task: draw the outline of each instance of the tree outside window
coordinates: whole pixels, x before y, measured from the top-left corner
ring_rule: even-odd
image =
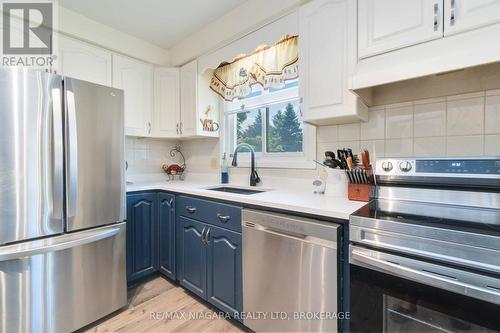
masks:
[[[299,119],[299,105],[298,100],[294,100],[286,102],[272,105],[263,108],[259,108],[247,111],[238,112],[235,117],[236,125],[236,144],[246,143],[252,146],[256,152],[279,153],[294,153],[303,151],[303,130],[301,121]],[[262,150],[265,146],[265,151]]]
[[[302,124],[299,119],[298,108],[299,108],[298,101],[294,101],[271,106],[267,110],[267,141],[267,152],[277,153],[284,152],[303,152],[303,133]]]

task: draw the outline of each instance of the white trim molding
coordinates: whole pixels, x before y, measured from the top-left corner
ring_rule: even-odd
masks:
[[[256,152],[256,163],[257,167],[270,168],[311,169],[315,169],[316,165],[313,160],[316,158],[316,127],[307,123],[303,123],[303,152],[273,153]],[[234,149],[235,134],[234,122],[229,121],[229,116],[239,112],[243,103],[245,109],[254,109],[280,103],[298,100],[298,87],[293,87],[272,93],[272,99],[269,98],[269,93],[266,92],[262,95],[250,98],[241,101],[225,102],[224,125],[221,134],[222,141],[221,150],[229,155],[233,153]],[[238,167],[246,168],[250,167],[250,154],[245,152],[238,152]]]

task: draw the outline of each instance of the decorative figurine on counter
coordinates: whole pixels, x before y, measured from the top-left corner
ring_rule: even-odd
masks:
[[[184,172],[184,168],[180,166],[177,164],[167,165],[169,164],[164,164],[163,163],[162,168],[167,174],[172,175],[177,175],[183,172]]]
[[[182,158],[182,163],[181,165],[177,164],[173,164],[169,165],[166,163],[162,165],[162,168],[164,172],[168,175],[168,181],[175,180],[176,176],[180,180],[184,180],[184,173],[186,169],[185,158],[180,149],[180,146],[175,146],[170,152],[170,156],[175,157],[178,153]]]

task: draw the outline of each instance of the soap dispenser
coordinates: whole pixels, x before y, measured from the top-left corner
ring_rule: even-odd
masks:
[[[228,160],[226,156],[226,155],[225,151],[222,158],[221,169],[221,182],[222,184],[226,184],[229,183],[228,164]]]

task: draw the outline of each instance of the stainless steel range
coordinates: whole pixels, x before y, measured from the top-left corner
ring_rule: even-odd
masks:
[[[350,331],[415,332],[454,332],[459,331],[492,332],[500,331],[500,229],[500,158],[446,158],[442,159],[387,159],[377,161],[375,171],[377,183],[374,200],[350,217]]]

